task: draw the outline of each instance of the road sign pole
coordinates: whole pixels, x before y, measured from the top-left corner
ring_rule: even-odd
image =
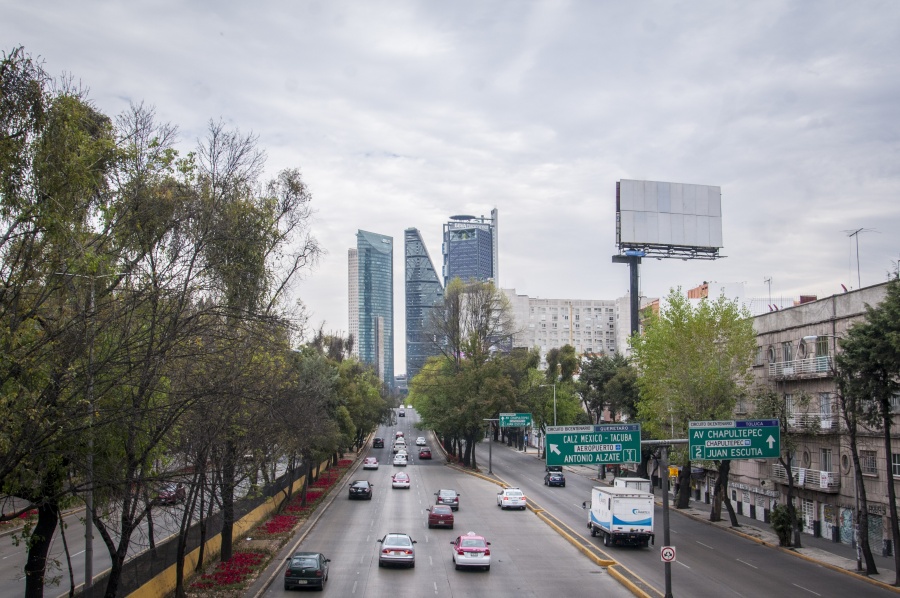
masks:
[[[668,465],[667,446],[661,446],[661,465],[662,471],[666,473],[663,476],[662,498],[663,502],[663,522],[664,546],[670,546],[669,513],[669,505],[668,494],[669,490],[668,473]],[[665,592],[665,598],[673,598],[671,574],[671,562],[664,562]]]

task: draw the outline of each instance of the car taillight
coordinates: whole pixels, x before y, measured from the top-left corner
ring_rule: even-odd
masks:
[[[389,554],[391,551],[388,549],[383,549],[382,552],[384,554]]]
[[[485,549],[484,554],[486,556],[490,556],[490,549]]]
[[[289,568],[285,571],[285,575],[286,577],[291,575],[291,569]]]
[[[457,552],[458,555],[460,556],[464,556],[465,553],[464,552],[462,549],[458,549]]]
[[[316,573],[316,577],[322,577],[323,575],[323,574],[322,570],[316,570],[315,575]]]

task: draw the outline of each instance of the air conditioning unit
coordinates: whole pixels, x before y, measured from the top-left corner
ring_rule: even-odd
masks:
[[[765,479],[760,479],[759,484],[761,488],[768,490],[775,490],[775,485],[772,479],[767,478]]]

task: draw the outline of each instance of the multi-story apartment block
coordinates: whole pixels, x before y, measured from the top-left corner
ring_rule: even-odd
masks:
[[[617,348],[618,320],[616,316],[616,300],[542,299],[517,294],[515,289],[503,289],[512,309],[515,320],[516,332],[513,342],[513,347],[540,347],[542,360],[549,349],[562,347],[567,344],[572,345],[580,355],[615,355]]]
[[[430,313],[434,306],[440,302],[443,296],[443,286],[419,231],[413,227],[405,230],[405,287],[406,309],[406,377],[409,381],[419,372],[428,358],[439,353],[433,334],[430,330]]]
[[[862,320],[866,305],[876,306],[886,295],[886,283],[758,315],[753,319],[758,345],[753,368],[756,384],[775,393],[784,400],[788,415],[787,424],[794,448],[790,473],[775,460],[743,460],[731,462],[730,493],[738,512],[760,520],[767,520],[774,503],[785,504],[789,476],[794,479],[795,503],[803,514],[804,532],[851,544],[858,501],[852,459],[845,426],[840,413],[834,376],[834,356],[841,351],[839,340],[854,323]],[[892,550],[887,522],[887,484],[900,482],[900,436],[894,439],[891,454],[886,454],[881,431],[862,430],[858,437],[862,473],[868,500],[870,546],[888,554]],[[736,410],[736,419],[753,419],[753,404],[741,403]],[[897,410],[900,415],[900,400],[898,396]]]
[[[354,311],[352,297],[356,295],[356,322],[358,354],[360,361],[374,365],[381,380],[391,388],[394,382],[393,356],[394,352],[393,321],[393,241],[391,237],[367,231],[359,230],[357,234],[356,261],[355,265],[356,273],[354,278],[353,250],[351,248],[349,268],[351,304],[350,311],[350,331],[354,331]]]
[[[492,280],[499,288],[499,272],[498,209],[491,210],[491,218],[471,216],[452,216],[449,223],[444,223],[442,241],[443,268],[444,286],[456,276],[465,282],[472,279],[482,281]]]

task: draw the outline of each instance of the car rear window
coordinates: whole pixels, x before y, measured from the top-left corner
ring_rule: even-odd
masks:
[[[291,563],[291,567],[296,568],[314,568],[318,566],[316,559],[312,558],[294,558]]]
[[[433,507],[432,512],[438,514],[448,514],[453,512],[450,508],[451,507],[444,506],[437,506]]]
[[[471,548],[480,548],[485,546],[484,541],[480,539],[463,539],[461,543],[462,547]]]
[[[506,494],[508,496],[515,497],[519,497],[523,495],[524,494],[520,491],[507,491]]]
[[[389,536],[384,542],[394,546],[411,546],[411,543],[408,537],[404,536]]]

